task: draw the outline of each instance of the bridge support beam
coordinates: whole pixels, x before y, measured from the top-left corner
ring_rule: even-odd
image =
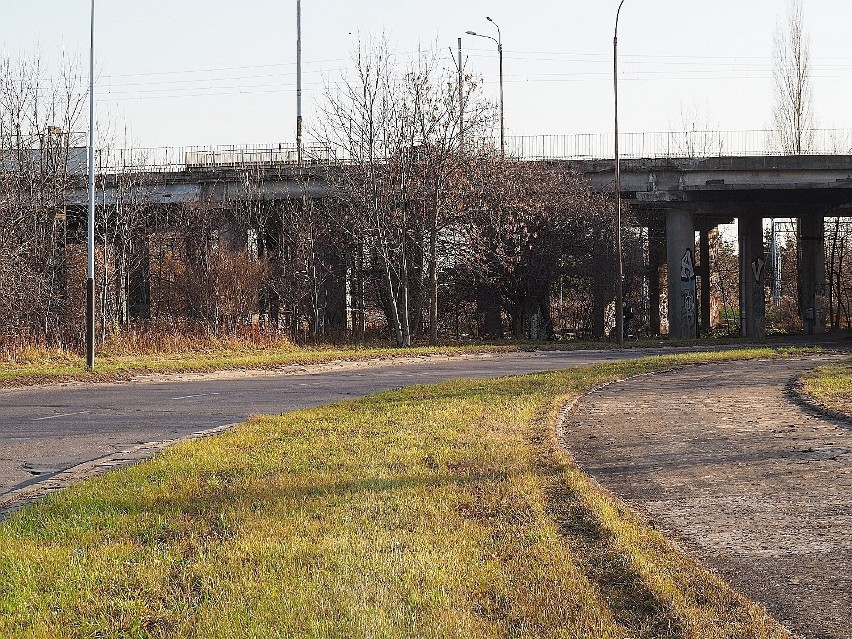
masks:
[[[649,266],[648,275],[648,311],[649,331],[651,336],[659,336],[661,332],[661,314],[660,310],[661,292],[661,275],[660,268],[666,262],[663,245],[663,235],[654,233],[654,228],[649,228],[648,262]]]
[[[693,211],[670,209],[666,213],[666,233],[668,280],[668,306],[669,336],[679,339],[695,339],[697,334],[696,282],[695,271],[695,232]]]
[[[700,268],[697,270],[700,278],[700,292],[701,308],[699,333],[709,335],[712,329],[711,312],[710,270],[710,234],[711,230],[705,229],[701,229],[699,235],[699,260]]]
[[[762,338],[766,336],[765,321],[765,289],[766,261],[763,242],[763,220],[760,216],[739,217],[738,224],[740,267],[740,318],[742,335],[747,337]]]
[[[825,260],[824,215],[814,213],[799,218],[799,305],[805,335],[816,335],[825,333]]]
[[[127,303],[129,319],[142,319],[146,320],[151,318],[151,284],[150,261],[150,250],[147,237],[140,234],[134,238],[130,260],[130,266],[128,276]]]

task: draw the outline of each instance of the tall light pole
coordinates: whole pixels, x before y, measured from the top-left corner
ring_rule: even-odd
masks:
[[[615,176],[616,216],[616,246],[617,268],[615,287],[616,297],[615,301],[616,331],[620,348],[624,348],[623,285],[622,228],[621,230],[622,208],[620,162],[619,145],[618,102],[618,57],[617,46],[618,24],[621,10],[625,0],[621,0],[616,15],[613,43],[613,72],[614,94],[614,154]]]
[[[94,144],[94,54],[95,12],[95,0],[91,0],[90,49],[89,126],[88,173],[88,220],[87,243],[87,273],[86,296],[86,363],[89,370],[94,369],[95,309],[94,280],[95,263],[94,258],[95,211]]]
[[[458,37],[458,94],[459,116],[459,151],[463,153],[464,147],[464,78],[463,69],[462,46],[462,38]]]
[[[297,157],[298,165],[302,164],[302,103],[302,56],[301,19],[301,0],[297,0],[297,98],[297,110],[296,133]]]
[[[477,33],[473,31],[467,31],[466,33],[473,36],[486,38],[494,41],[497,45],[499,64],[499,85],[500,97],[499,102],[500,124],[500,142],[501,156],[505,158],[505,138],[504,115],[504,100],[503,77],[503,55],[501,31],[499,26],[487,15],[485,19],[492,23],[497,28],[498,36],[496,39],[494,37]]]

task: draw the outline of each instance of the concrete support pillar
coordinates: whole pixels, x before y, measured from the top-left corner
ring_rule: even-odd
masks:
[[[669,210],[666,214],[667,259],[668,271],[668,305],[669,335],[674,338],[683,339],[693,339],[697,337],[696,281],[695,274],[695,258],[694,254],[695,242],[694,216],[692,212]]]
[[[130,247],[129,264],[124,266],[129,268],[127,298],[128,314],[131,319],[151,319],[151,289],[150,266],[150,249],[147,235],[143,233],[135,233]]]
[[[805,335],[816,335],[825,333],[825,289],[826,285],[824,227],[824,217],[821,213],[802,217],[799,221],[799,253],[800,257],[799,272],[799,302]]]
[[[649,327],[650,335],[657,336],[661,334],[661,326],[660,303],[661,299],[660,278],[660,267],[665,261],[663,253],[663,245],[662,238],[656,237],[649,233],[649,264],[648,279]]]
[[[740,319],[742,336],[761,338],[766,336],[765,323],[765,280],[767,269],[763,241],[763,221],[761,217],[739,217],[738,224],[740,267]]]
[[[710,273],[710,249],[709,230],[702,229],[699,236],[700,264],[700,268],[698,272],[700,277],[701,318],[700,323],[700,333],[709,334],[712,328],[711,317]]]
[[[320,295],[324,300],[325,315],[324,320],[325,327],[329,330],[333,339],[338,340],[344,340],[346,336],[347,320],[347,287],[348,261],[346,251],[339,251],[334,249],[332,243],[322,248],[326,250],[325,261],[330,268],[326,276],[320,280]],[[340,244],[344,243],[345,239],[340,237]]]
[[[501,310],[501,302],[499,292],[490,282],[481,282],[476,284],[476,305],[478,334],[479,338],[502,339],[504,335]]]

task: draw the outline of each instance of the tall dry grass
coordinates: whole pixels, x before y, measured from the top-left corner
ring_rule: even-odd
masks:
[[[286,333],[260,326],[248,325],[239,325],[230,331],[214,331],[208,325],[198,322],[154,322],[137,323],[129,328],[115,331],[102,343],[101,352],[108,356],[121,356],[189,353],[219,351],[282,349],[295,348]]]
[[[188,354],[218,351],[288,350],[295,348],[286,333],[259,326],[239,326],[228,332],[212,330],[209,326],[199,322],[167,322],[147,321],[114,330],[103,340],[99,340],[97,350],[100,355],[110,357]],[[84,351],[77,345],[61,347],[50,346],[43,340],[24,335],[12,335],[0,339],[0,365],[21,365],[41,363],[60,363],[77,364]]]

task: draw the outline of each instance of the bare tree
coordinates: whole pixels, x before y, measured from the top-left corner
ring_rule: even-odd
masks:
[[[460,148],[460,140],[482,140],[494,121],[494,106],[481,98],[481,84],[476,78],[462,75],[462,100],[466,113],[461,117],[457,98],[459,91],[457,76],[446,66],[442,67],[438,58],[422,55],[418,63],[405,77],[405,89],[412,108],[413,122],[418,143],[417,179],[420,186],[419,203],[425,216],[424,225],[429,247],[423,251],[428,255],[428,275],[430,344],[436,345],[438,338],[438,304],[440,260],[439,245],[446,229],[455,223],[461,211],[461,191],[466,185],[463,173],[469,168],[466,161],[467,154],[475,151],[475,147]],[[463,135],[458,135],[462,119],[464,128]]]
[[[401,136],[396,126],[400,119],[397,80],[392,72],[393,65],[386,41],[359,43],[354,55],[355,75],[352,79],[344,77],[327,89],[323,117],[314,136],[347,161],[347,167],[335,167],[329,174],[329,180],[339,191],[344,202],[354,213],[353,239],[363,241],[369,253],[375,256],[381,265],[389,295],[389,323],[397,344],[402,346],[409,338],[401,313],[396,283],[400,281],[397,254],[405,255],[401,245],[400,218],[401,209],[396,206],[397,198],[390,197],[389,186],[393,181],[388,162],[391,157],[405,158],[397,144]]]
[[[789,0],[785,21],[779,23],[774,37],[773,58],[773,75],[775,98],[773,111],[774,129],[777,136],[776,143],[780,152],[797,155],[806,152],[812,144],[814,120],[813,107],[813,89],[811,79],[810,37],[804,27],[803,0]]]
[[[482,300],[483,313],[500,312],[496,307],[488,310],[496,302],[509,316],[513,337],[538,339],[553,337],[552,296],[558,284],[566,282],[584,299],[589,300],[583,322],[596,336],[604,337],[606,309],[614,293],[609,274],[614,257],[610,231],[612,227],[611,208],[602,196],[594,194],[585,180],[560,168],[538,163],[528,163],[491,156],[472,161],[468,169],[470,188],[467,223],[458,230],[465,238],[469,248],[464,253],[469,259],[474,281],[484,282],[487,290],[497,294],[498,299]],[[488,334],[500,333],[492,324],[500,320],[498,316],[484,318]],[[635,254],[635,237],[628,233],[625,249],[629,255]],[[631,267],[627,272],[628,282],[635,269]]]
[[[452,176],[459,166],[459,121],[456,73],[432,54],[420,53],[408,68],[397,65],[384,39],[359,44],[353,55],[354,73],[343,77],[326,88],[322,119],[313,135],[346,162],[331,169],[327,178],[337,190],[342,205],[350,210],[352,218],[343,218],[354,244],[362,246],[381,279],[376,288],[396,344],[406,347],[421,329],[424,306],[429,303],[430,341],[437,341],[437,300],[439,261],[439,236],[454,212],[449,204],[453,199]],[[487,122],[487,109],[468,96],[465,123],[468,140]],[[469,94],[478,90],[478,83],[467,82]]]
[[[73,61],[63,58],[55,78],[47,78],[40,57],[35,55],[29,58],[0,60],[0,226],[3,230],[0,247],[0,340],[68,343],[75,338],[66,331],[76,307],[73,291],[68,285],[74,260],[66,241],[66,196],[83,166],[75,152],[73,132],[80,119],[84,95],[77,89],[81,85],[78,68]]]
[[[719,124],[718,119],[711,116],[707,109],[696,103],[689,105],[680,103],[679,121],[672,126],[672,148],[679,157],[694,158],[716,157],[724,154],[724,142],[719,131]]]
[[[832,330],[850,326],[852,322],[852,286],[850,282],[849,252],[852,245],[852,219],[841,217],[827,219],[829,230],[826,240],[827,248],[826,273],[828,281],[827,299],[830,312],[830,319]]]

